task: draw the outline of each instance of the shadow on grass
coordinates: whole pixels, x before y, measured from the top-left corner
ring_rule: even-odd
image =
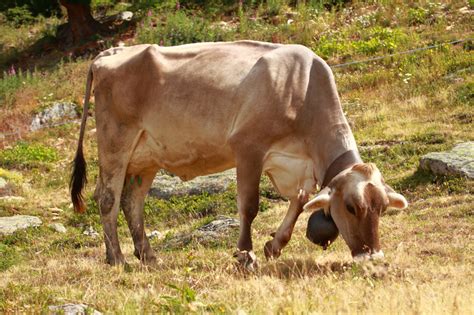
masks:
[[[112,46],[116,46],[119,42],[133,37],[136,29],[137,19],[130,21],[125,21],[120,24],[114,24],[114,21],[103,24],[104,28],[109,29],[105,33],[94,35],[89,40],[74,44],[67,44],[64,39],[49,35],[44,36],[25,49],[18,51],[14,50],[10,52],[2,51],[3,56],[0,59],[0,74],[6,72],[13,66],[16,70],[21,69],[22,71],[45,70],[53,70],[60,66],[63,62],[69,62],[79,58],[93,57],[103,50]],[[63,27],[68,24],[64,24],[57,27]]]
[[[402,273],[398,269],[383,261],[373,261],[361,263],[357,263],[350,261],[328,261],[323,263],[319,263],[311,259],[283,259],[285,260],[272,261],[262,266],[254,273],[245,272],[240,267],[235,276],[239,277],[258,276],[266,276],[289,280],[292,279],[315,278],[324,276],[328,276],[340,278],[352,278],[356,277],[378,279],[383,279],[389,276],[394,276],[399,277]]]
[[[409,193],[417,191],[421,187],[431,187],[426,190],[447,194],[458,193],[474,193],[473,180],[470,180],[464,177],[460,177],[434,174],[426,170],[418,168],[412,175],[401,179],[393,184],[393,187],[398,191],[405,193]]]
[[[301,260],[303,259],[285,259],[268,263],[259,270],[259,274],[284,279],[311,277],[332,274],[342,274],[351,270],[354,264],[350,262],[338,261],[334,261],[323,263],[318,263],[310,259]]]

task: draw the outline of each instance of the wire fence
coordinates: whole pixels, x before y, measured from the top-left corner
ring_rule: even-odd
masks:
[[[331,68],[335,69],[347,67],[358,64],[362,64],[381,60],[397,56],[413,54],[418,52],[423,51],[429,50],[448,45],[453,45],[465,42],[469,42],[474,40],[474,38],[467,38],[465,39],[453,40],[451,41],[408,50],[404,51],[371,58],[360,60],[342,63],[340,64],[330,65]],[[30,130],[21,130],[17,129],[16,131],[5,133],[0,133],[0,143],[6,142],[8,138],[12,138],[15,140],[22,139],[22,136],[29,133],[34,132]],[[42,127],[34,131],[43,129],[52,128],[60,126],[67,125],[73,123],[78,123],[82,120],[78,119],[48,124],[43,125]]]
[[[428,50],[434,49],[440,47],[448,45],[453,45],[464,42],[473,41],[473,38],[466,38],[468,39],[455,40],[438,44],[412,49],[400,52],[371,58],[357,61],[353,61],[334,65],[330,65],[331,68],[340,68],[347,67],[352,65],[372,62],[389,58],[402,55],[406,55]]]

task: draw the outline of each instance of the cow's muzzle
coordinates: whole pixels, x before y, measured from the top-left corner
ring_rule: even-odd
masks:
[[[378,250],[380,251],[375,251],[372,253],[361,253],[353,256],[353,260],[356,262],[360,262],[372,260],[380,260],[384,258],[384,254],[382,250]]]

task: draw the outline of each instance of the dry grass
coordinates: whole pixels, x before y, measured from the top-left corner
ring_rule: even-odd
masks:
[[[189,250],[178,249],[159,253],[161,263],[156,270],[143,270],[132,256],[132,245],[129,239],[122,237],[125,252],[130,264],[130,269],[112,268],[104,264],[103,247],[101,241],[77,250],[56,248],[54,244],[65,237],[51,234],[45,229],[35,235],[41,236],[24,249],[30,253],[28,259],[4,272],[0,284],[3,309],[13,311],[39,311],[51,303],[82,302],[101,310],[130,311],[189,311],[234,312],[241,310],[250,313],[329,313],[468,313],[472,313],[472,292],[474,250],[472,212],[474,201],[472,196],[438,197],[413,203],[409,210],[388,215],[383,218],[381,228],[382,242],[387,258],[383,263],[357,265],[351,262],[346,246],[340,239],[325,253],[304,239],[304,223],[309,214],[304,214],[298,224],[292,241],[280,260],[269,262],[260,260],[260,269],[254,274],[243,274],[235,267],[230,248],[205,248],[199,245]],[[271,210],[259,215],[255,225],[256,248],[261,249],[270,232],[284,215],[286,203],[281,202]],[[169,284],[182,288],[189,288],[196,293],[196,299],[188,299]]]

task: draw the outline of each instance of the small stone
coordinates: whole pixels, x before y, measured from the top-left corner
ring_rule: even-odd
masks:
[[[133,12],[129,11],[124,11],[120,13],[119,12],[118,19],[125,21],[129,21],[131,20],[133,16]]]
[[[441,152],[432,152],[423,156],[420,161],[420,167],[426,170],[429,170],[435,174],[442,175],[451,175],[462,176],[474,179],[474,141],[462,143],[455,146],[451,151]]]
[[[15,215],[17,216],[4,217],[0,217],[0,234],[7,235],[12,234],[18,230],[27,228],[32,227],[36,227],[41,226],[42,222],[40,218],[34,216],[22,215]]]
[[[471,10],[466,6],[459,9],[459,11],[460,13],[465,14],[470,14],[474,11],[472,10]]]
[[[84,304],[63,304],[65,305],[51,306],[48,307],[52,314],[76,315],[80,314],[81,315],[89,314],[94,315],[101,315],[102,313]]]
[[[56,207],[52,207],[54,208],[49,208],[48,210],[54,213],[61,213],[65,211],[61,209]]]
[[[156,230],[152,231],[151,231],[148,237],[150,238],[148,239],[156,239],[160,240],[164,238],[164,234]]]
[[[66,233],[67,231],[67,230],[63,224],[59,223],[53,223],[48,225],[49,227],[50,228],[54,230],[59,233]]]
[[[95,238],[99,236],[99,233],[95,231],[93,227],[91,226],[87,226],[89,227],[86,227],[83,233],[84,235],[89,236],[93,238]]]
[[[0,190],[1,190],[5,189],[7,185],[7,181],[2,177],[0,177]]]

